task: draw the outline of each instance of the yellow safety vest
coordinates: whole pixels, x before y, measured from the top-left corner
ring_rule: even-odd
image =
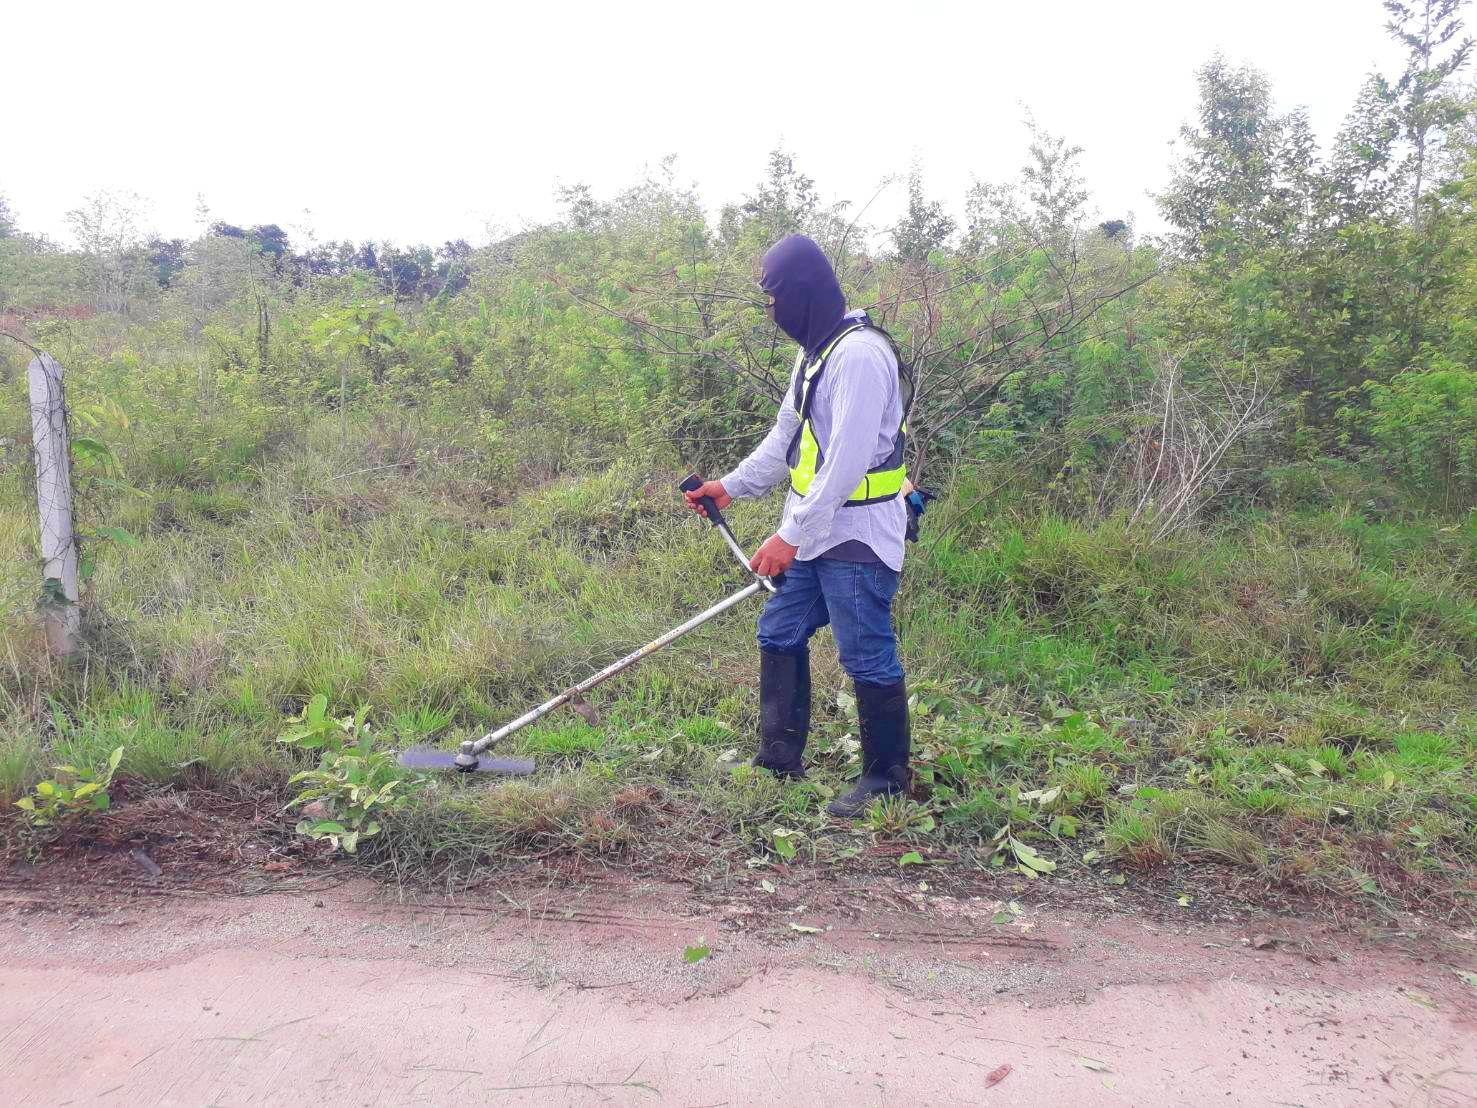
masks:
[[[813,430],[810,412],[816,386],[831,354],[840,341],[855,331],[864,329],[865,324],[857,324],[841,332],[807,367],[803,350],[798,354],[796,366],[796,387],[793,403],[801,418],[801,426],[791,443],[788,454],[791,488],[802,497],[806,495],[824,459]],[[906,478],[903,458],[906,441],[906,421],[897,432],[893,451],[882,464],[868,471],[844,506],[858,506],[884,502],[900,495]]]

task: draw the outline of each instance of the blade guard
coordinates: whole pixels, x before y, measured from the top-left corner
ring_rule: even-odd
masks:
[[[399,757],[399,764],[405,768],[421,770],[454,771],[468,773],[493,773],[522,776],[532,774],[536,767],[533,759],[521,758],[481,756],[473,758],[470,765],[461,761],[461,755],[434,748],[420,747],[404,750]]]

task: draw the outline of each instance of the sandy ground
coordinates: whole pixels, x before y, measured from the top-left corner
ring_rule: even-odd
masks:
[[[1477,987],[1460,975],[1477,970],[1474,935],[1447,935],[1437,942],[1390,932],[1374,943],[1274,922],[1212,926],[1118,915],[1099,919],[975,898],[900,897],[895,910],[790,907],[770,913],[713,898],[695,907],[690,890],[636,885],[514,890],[408,903],[376,885],[317,881],[254,896],[135,895],[69,909],[8,886],[0,900],[0,1085],[6,1105],[665,1105],[716,1108],[721,1105],[1477,1105]],[[710,957],[687,965],[684,950],[708,945]]]

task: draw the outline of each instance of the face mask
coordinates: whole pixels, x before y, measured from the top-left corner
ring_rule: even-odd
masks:
[[[800,235],[791,235],[781,240],[765,254],[762,265],[761,287],[774,301],[773,318],[782,331],[812,356],[818,353],[826,341],[840,328],[845,312],[845,299],[833,269],[818,245],[810,238]]]

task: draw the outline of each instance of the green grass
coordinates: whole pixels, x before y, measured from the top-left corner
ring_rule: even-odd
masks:
[[[1127,866],[1214,862],[1311,889],[1363,889],[1371,849],[1435,889],[1456,890],[1477,852],[1477,523],[1367,518],[1350,509],[1261,513],[1151,546],[1119,522],[1084,524],[1007,501],[962,520],[949,514],[961,498],[939,502],[911,559],[898,608],[905,661],[919,699],[913,720],[926,794],[922,808],[880,811],[857,832],[833,828],[821,812],[855,766],[844,740],[856,727],[833,694],[845,686],[827,635],[817,648],[813,778],[793,786],[727,767],[724,754],[750,755],[757,711],[752,608],[730,614],[598,691],[600,727],[560,714],[514,738],[508,748],[540,758],[537,778],[494,785],[439,780],[369,853],[401,871],[535,858],[570,849],[612,858],[659,855],[712,866],[771,856],[774,827],[795,830],[802,860],[846,857],[865,837],[908,840],[987,866],[1000,826],[1064,863],[1094,851]],[[633,461],[491,493],[482,472],[508,473],[509,460],[479,457],[452,423],[395,432],[416,465],[378,470],[382,431],[363,427],[341,448],[331,422],[299,442],[237,439],[216,459],[156,452],[143,435],[126,461],[149,497],[98,500],[96,524],[126,527],[138,546],[102,549],[88,600],[88,654],[72,666],[48,662],[29,614],[35,551],[28,494],[20,474],[0,474],[0,592],[9,610],[0,640],[0,795],[8,806],[59,760],[93,761],[124,745],[122,775],[161,785],[277,790],[290,768],[274,740],[288,716],[320,692],[341,712],[369,703],[373,727],[404,744],[474,737],[675,624],[743,583],[723,546],[680,507],[664,468]],[[750,546],[771,527],[775,504],[743,504],[730,515]],[[1049,804],[1021,796],[1056,789]]]

